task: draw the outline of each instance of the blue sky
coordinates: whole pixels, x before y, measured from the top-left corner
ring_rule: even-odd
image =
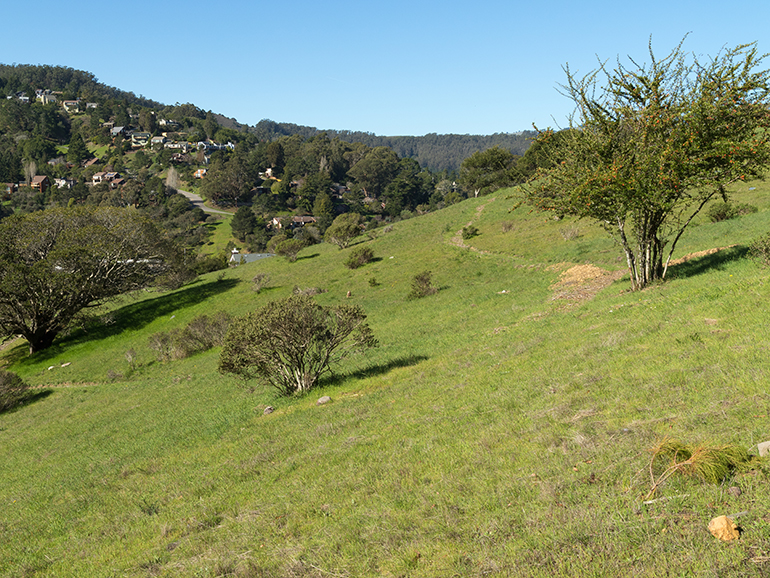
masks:
[[[11,64],[53,64],[89,71],[103,83],[168,104],[188,102],[252,125],[265,118],[328,129],[368,131],[381,135],[422,135],[428,133],[487,134],[566,124],[571,102],[557,92],[558,84],[564,81],[563,65],[583,73],[595,68],[598,60],[629,56],[645,61],[650,36],[657,55],[665,55],[689,32],[684,49],[704,56],[716,54],[722,47],[757,41],[760,52],[770,52],[770,2],[653,0],[643,3],[589,0],[523,2],[511,1],[395,0],[385,3],[345,0],[225,1],[221,2],[140,0],[118,5],[86,0],[74,4],[40,0],[33,3],[10,2],[3,10],[3,39],[0,62]]]

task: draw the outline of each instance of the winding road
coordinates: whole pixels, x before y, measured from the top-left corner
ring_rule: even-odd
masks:
[[[181,194],[188,198],[188,199],[193,205],[202,209],[205,213],[212,214],[233,215],[233,213],[226,211],[210,208],[205,205],[203,200],[201,196],[195,193],[185,191],[178,189],[177,191]]]

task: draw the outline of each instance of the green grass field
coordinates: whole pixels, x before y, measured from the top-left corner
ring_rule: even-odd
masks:
[[[671,476],[646,505],[651,488],[650,449],[666,437],[688,443],[736,444],[756,455],[756,443],[770,439],[768,272],[746,256],[747,243],[770,230],[769,185],[741,184],[736,199],[760,207],[757,213],[715,224],[702,217],[684,236],[674,257],[728,246],[672,267],[669,281],[632,294],[620,249],[595,225],[516,209],[506,190],[380,229],[369,243],[377,260],[352,272],[342,265],[349,251],[323,244],[304,249],[296,263],[274,258],[212,274],[172,293],[145,292],[125,298],[96,313],[99,321],[59,339],[52,348],[29,358],[23,342],[11,343],[0,354],[0,363],[40,388],[30,404],[0,417],[0,576],[92,577],[565,576],[763,576],[770,572],[770,490],[768,461],[756,459],[718,486],[687,476]],[[307,397],[281,398],[260,383],[243,383],[217,373],[218,349],[179,361],[159,362],[148,345],[151,334],[181,327],[198,315],[224,310],[236,315],[289,295],[295,286],[325,289],[316,299],[324,305],[347,301],[364,307],[381,347],[350,360]],[[741,540],[727,543],[713,538],[706,527],[713,516],[740,513]],[[429,269],[441,291],[425,299],[407,300],[413,275]],[[256,294],[250,281],[258,273],[270,274],[269,287]],[[480,235],[462,242],[458,232],[471,223]],[[557,285],[567,271],[584,273],[571,285]],[[331,404],[315,405],[321,395],[331,396]],[[223,222],[216,233],[227,238]]]

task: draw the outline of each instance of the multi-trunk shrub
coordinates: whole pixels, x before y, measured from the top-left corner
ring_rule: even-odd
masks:
[[[365,313],[358,306],[342,305],[328,307],[319,305],[308,295],[295,295],[288,298],[270,303],[264,307],[234,320],[229,330],[219,361],[219,372],[237,375],[245,379],[260,378],[275,387],[283,396],[306,392],[317,384],[319,377],[330,370],[331,366],[351,354],[378,345],[367,323]]]

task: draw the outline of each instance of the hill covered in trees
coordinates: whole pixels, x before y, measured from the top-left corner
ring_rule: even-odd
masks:
[[[365,132],[323,131],[310,127],[264,121],[253,127],[189,104],[167,106],[99,83],[92,74],[63,67],[13,65],[0,67],[0,181],[3,185],[0,215],[78,204],[131,207],[148,212],[189,248],[201,247],[207,238],[199,223],[206,217],[183,209],[189,205],[175,194],[178,189],[199,191],[210,203],[234,209],[249,204],[254,219],[244,209],[237,236],[251,251],[263,251],[279,229],[292,237],[280,221],[303,217],[302,225],[312,222],[318,239],[338,214],[356,212],[369,227],[443,208],[469,197],[521,179],[521,170],[511,178],[511,170],[528,143],[526,134],[489,136],[429,135],[422,137],[381,137]],[[492,167],[495,172],[494,182],[479,184],[478,172],[487,173]],[[478,158],[482,150],[504,151],[502,155]],[[465,161],[474,166],[471,172],[461,165]]]
[[[422,167],[435,171],[454,171],[459,169],[462,161],[474,153],[495,147],[505,149],[518,156],[522,156],[530,146],[531,140],[535,135],[534,131],[525,131],[514,133],[498,133],[491,135],[428,134],[423,136],[380,136],[369,132],[334,130],[325,130],[288,123],[280,123],[269,120],[262,120],[255,127],[246,129],[263,139],[270,140],[295,134],[310,137],[325,133],[331,138],[337,138],[350,143],[360,142],[372,147],[385,146],[395,151],[399,156],[414,158]]]
[[[498,146],[518,156],[523,155],[534,135],[533,131],[487,135],[429,134],[422,136],[383,136],[368,132],[333,129],[322,129],[265,119],[253,126],[243,124],[222,114],[213,114],[219,124],[224,127],[256,135],[261,140],[271,141],[284,136],[300,135],[307,138],[325,133],[331,138],[337,137],[348,143],[361,142],[373,148],[383,146],[390,148],[401,157],[415,158],[421,167],[436,171],[457,171],[463,160],[475,152]],[[80,97],[86,100],[110,99],[157,110],[167,108],[163,104],[132,92],[108,86],[100,82],[92,73],[63,66],[0,64],[0,95],[24,93],[32,96],[39,87],[46,87],[53,91],[60,92],[63,99],[74,99]],[[198,108],[193,105],[182,105],[188,108]]]

